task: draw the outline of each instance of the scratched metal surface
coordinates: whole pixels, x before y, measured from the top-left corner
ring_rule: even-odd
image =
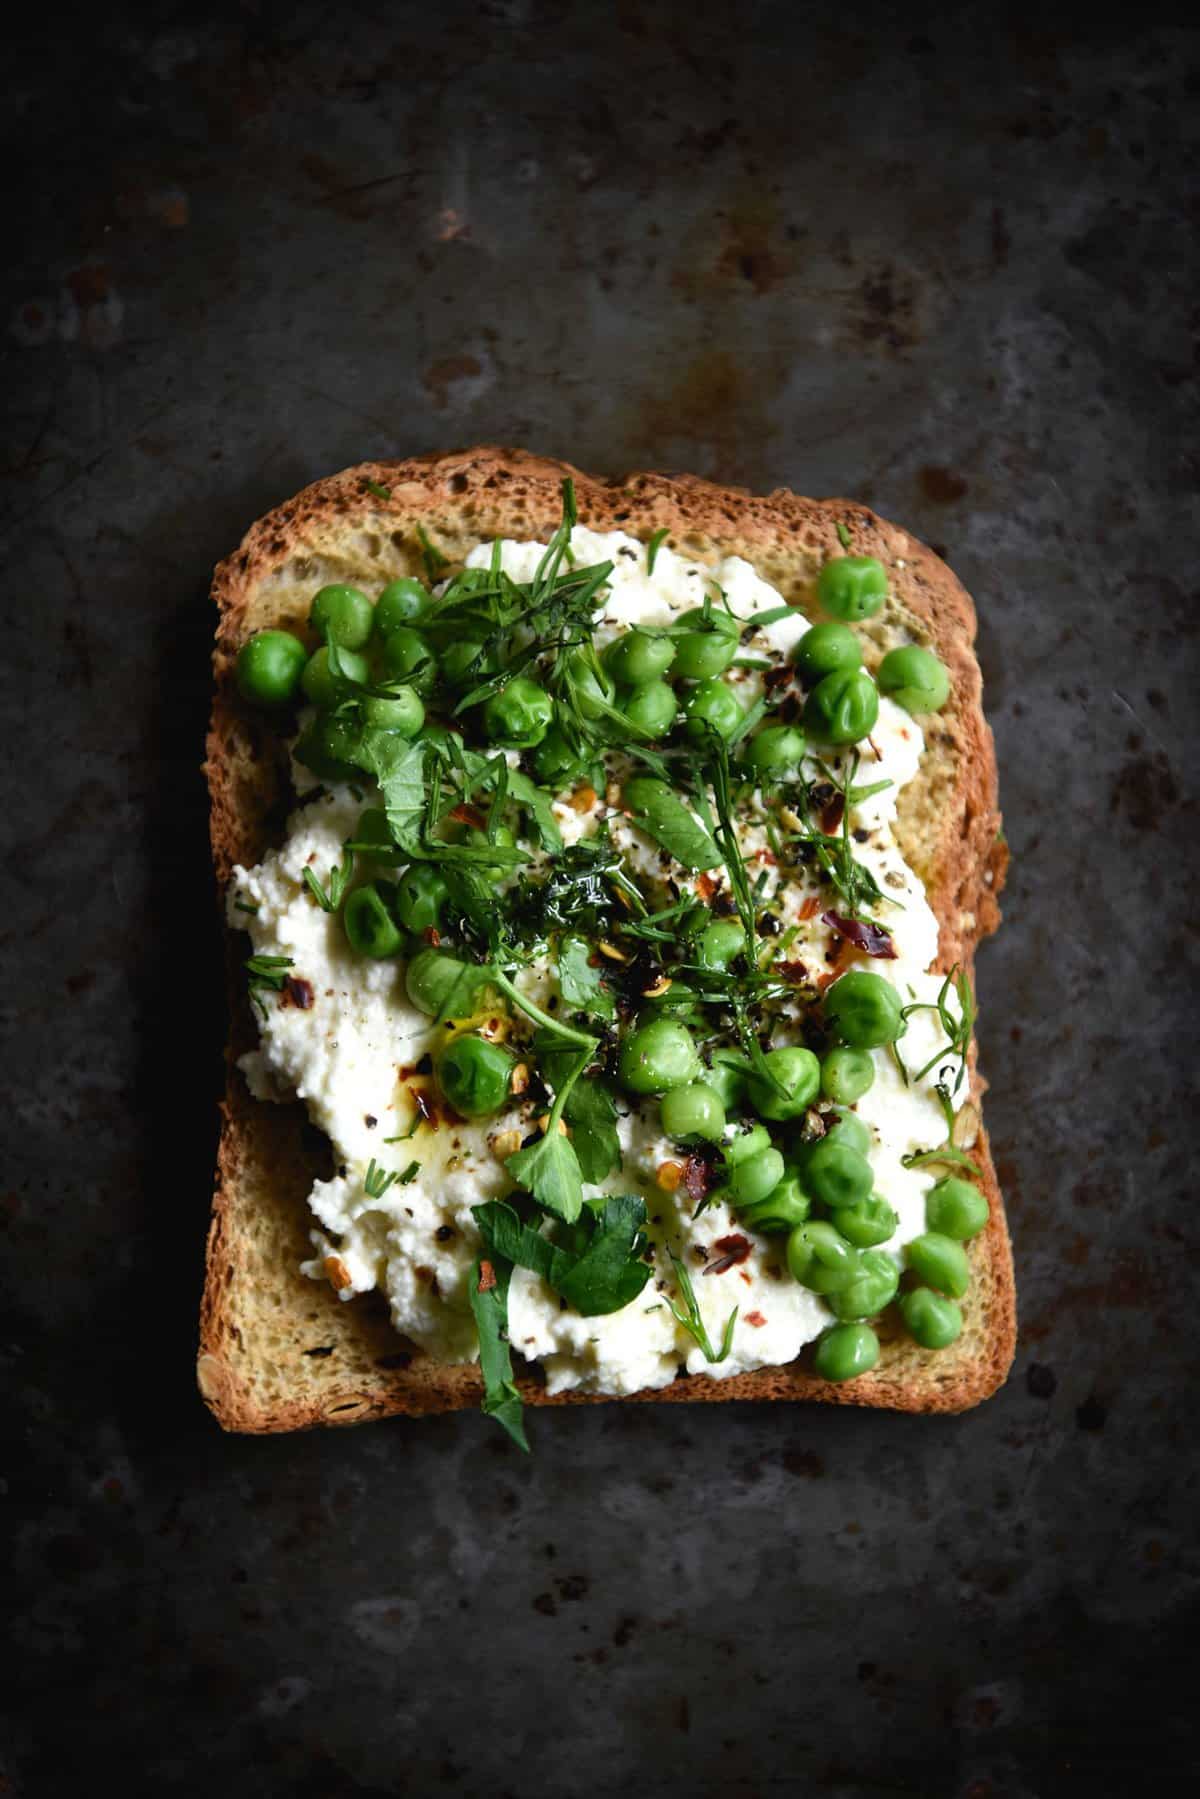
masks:
[[[1110,30],[969,5],[928,26],[910,11],[644,5],[112,7],[89,26],[27,25],[10,58],[3,511],[6,568],[4,949],[7,1484],[14,1563],[4,1593],[14,1657],[0,1697],[4,1792],[64,1794],[102,1767],[133,1791],[240,1795],[809,1793],[1019,1796],[1122,1792],[1187,1771],[1191,1723],[1181,1684],[1195,1608],[1195,1202],[1190,1173],[1194,917],[1197,41],[1139,7]],[[961,1421],[777,1409],[581,1411],[533,1418],[536,1458],[526,1463],[472,1416],[273,1441],[223,1440],[190,1385],[220,1031],[198,765],[206,695],[206,573],[251,519],[309,479],[356,460],[483,439],[522,442],[600,470],[672,466],[754,486],[861,495],[944,550],[980,603],[982,655],[1014,857],[1005,930],[979,961],[989,1115],[1016,1236],[1023,1339],[1007,1389]]]

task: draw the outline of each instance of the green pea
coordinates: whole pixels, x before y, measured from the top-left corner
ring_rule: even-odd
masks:
[[[474,1010],[480,990],[486,981],[486,971],[437,948],[426,948],[410,960],[406,972],[406,992],[411,1003],[420,1011],[432,1017],[467,1017]]]
[[[822,1060],[820,1085],[823,1096],[843,1105],[853,1105],[873,1087],[875,1077],[875,1066],[871,1054],[866,1050],[843,1047],[833,1049]]]
[[[805,752],[805,739],[802,731],[792,725],[769,725],[759,730],[749,742],[743,758],[745,766],[755,774],[778,777],[798,767]]]
[[[366,645],[371,635],[376,612],[367,596],[355,587],[343,584],[332,584],[321,588],[313,599],[309,620],[310,626],[322,636],[331,635],[341,648],[360,649]]]
[[[627,720],[646,736],[653,738],[665,736],[674,724],[678,707],[677,697],[672,687],[660,679],[635,688],[623,702],[621,708]]]
[[[803,716],[804,726],[811,737],[825,743],[846,745],[858,742],[869,735],[878,720],[879,699],[877,687],[864,669],[840,670],[823,677],[808,695]]]
[[[840,671],[857,669],[862,663],[861,645],[855,633],[846,625],[839,623],[823,623],[812,627],[800,640],[794,652],[794,664],[806,685],[813,685],[828,675]]]
[[[954,1301],[925,1287],[917,1287],[903,1294],[899,1302],[899,1308],[908,1331],[918,1345],[931,1350],[943,1349],[954,1343],[961,1333],[963,1322],[961,1310]]]
[[[786,1172],[786,1166],[782,1154],[773,1147],[767,1147],[738,1161],[728,1172],[727,1185],[735,1206],[750,1205],[766,1198],[782,1181]]]
[[[816,1141],[828,1143],[833,1142],[852,1149],[864,1157],[868,1155],[873,1141],[870,1130],[861,1118],[852,1112],[840,1109],[825,1117],[826,1126],[824,1136]],[[816,1147],[814,1142],[808,1148]]]
[[[756,1124],[743,1130],[723,1146],[722,1154],[726,1168],[730,1169],[758,1154],[771,1146],[770,1136],[764,1126]]]
[[[384,678],[403,680],[423,694],[428,693],[436,682],[438,671],[437,659],[426,637],[420,632],[408,626],[401,625],[394,629],[384,641],[379,660]]]
[[[932,653],[914,645],[891,650],[882,660],[877,677],[879,688],[912,715],[941,711],[951,694],[949,674],[942,662]]]
[[[825,1295],[849,1286],[859,1271],[859,1255],[828,1221],[810,1219],[794,1228],[788,1239],[786,1257],[792,1277],[811,1291]]]
[[[694,741],[702,743],[711,729],[724,738],[730,737],[745,715],[733,689],[720,680],[706,679],[698,684],[689,694],[684,703],[685,728],[687,736]]]
[[[330,710],[352,691],[345,680],[330,671],[328,647],[322,646],[308,660],[303,670],[301,684],[305,697],[321,710]],[[368,679],[369,670],[366,658],[357,652],[343,649],[339,644],[338,655],[341,668],[353,681],[365,683]]]
[[[820,1078],[820,1066],[815,1055],[806,1048],[795,1046],[772,1050],[764,1058],[765,1065],[783,1092],[756,1071],[748,1077],[748,1097],[756,1112],[762,1117],[775,1121],[784,1121],[801,1116],[816,1097]]]
[[[989,1206],[986,1196],[974,1186],[959,1177],[949,1176],[939,1181],[926,1193],[925,1210],[926,1223],[929,1230],[959,1241],[969,1240],[981,1232],[989,1221]]]
[[[860,1049],[879,1047],[898,1039],[903,1034],[902,1002],[898,990],[882,976],[860,970],[850,970],[826,991],[824,1006],[826,1020],[849,1047]]]
[[[427,615],[433,609],[433,598],[427,588],[418,580],[412,577],[404,577],[387,584],[379,594],[374,610],[374,627],[377,637],[385,640],[395,630]]]
[[[353,890],[346,899],[342,915],[346,937],[356,953],[374,959],[382,959],[396,955],[403,946],[403,938],[376,883],[368,883]]]
[[[815,1201],[832,1209],[857,1205],[870,1197],[874,1185],[871,1166],[864,1156],[852,1148],[827,1136],[815,1144],[803,1159],[802,1176],[806,1190]]]
[[[263,707],[282,707],[295,698],[308,659],[304,646],[292,633],[279,630],[263,630],[250,637],[238,653],[235,670],[236,683],[243,697],[251,703]]]
[[[677,1141],[684,1142],[695,1139],[715,1142],[722,1138],[725,1127],[725,1109],[719,1093],[708,1082],[699,1081],[669,1090],[661,1100],[661,1119],[665,1133]]]
[[[661,1094],[694,1081],[702,1074],[702,1065],[691,1033],[682,1023],[668,1017],[653,1017],[647,1022],[638,1021],[621,1045],[618,1064],[619,1079],[630,1091],[640,1094]]]
[[[400,685],[394,688],[387,697],[371,696],[364,703],[364,716],[367,726],[391,732],[407,738],[415,737],[425,722],[425,706],[413,687]]]
[[[671,639],[636,627],[614,639],[603,652],[602,662],[614,681],[622,685],[637,688],[656,681],[668,670],[675,658],[675,646]]]
[[[719,1095],[727,1111],[731,1110],[740,1105],[745,1097],[746,1077],[746,1058],[738,1051],[719,1049],[712,1053],[710,1070],[705,1075],[705,1080]]]
[[[895,1297],[899,1281],[899,1269],[890,1256],[878,1250],[866,1249],[860,1253],[858,1273],[848,1285],[831,1295],[828,1302],[837,1317],[842,1320],[866,1319],[877,1316]]]
[[[823,609],[837,619],[860,621],[873,617],[881,610],[888,592],[886,571],[878,560],[871,557],[843,556],[830,559],[821,569],[817,585],[817,595]]]
[[[557,725],[551,724],[542,740],[533,751],[533,766],[538,781],[556,788],[567,785],[583,772],[585,761],[572,746]]]
[[[544,689],[529,678],[516,677],[488,699],[483,708],[482,721],[485,732],[492,741],[509,748],[529,749],[540,743],[545,736],[553,717],[553,702]]]
[[[924,1284],[955,1299],[962,1298],[969,1284],[969,1262],[961,1243],[944,1234],[930,1231],[918,1237],[904,1247],[906,1263]]]
[[[745,946],[745,931],[739,920],[731,917],[713,921],[705,927],[701,934],[696,952],[696,958],[700,966],[706,969],[724,971]]]
[[[426,863],[413,863],[398,882],[394,904],[395,915],[404,929],[412,933],[419,933],[440,927],[442,911],[449,897],[449,887],[444,877],[433,865]]]
[[[713,608],[706,618],[704,608],[696,608],[682,614],[676,623],[697,627],[675,639],[675,656],[671,671],[678,677],[690,680],[708,680],[723,673],[737,654],[740,631],[740,624],[727,613]]]
[[[763,1233],[789,1231],[809,1217],[810,1202],[794,1170],[786,1168],[783,1178],[764,1198],[751,1204],[738,1207],[739,1219],[750,1228]]]
[[[472,688],[481,684],[496,672],[494,657],[486,653],[482,641],[465,638],[453,641],[441,652],[440,661],[443,678],[453,688]]]
[[[878,1195],[873,1195],[854,1205],[838,1208],[836,1215],[836,1228],[853,1246],[863,1249],[873,1248],[888,1241],[895,1233],[898,1223],[897,1214],[887,1201]]]
[[[818,1340],[814,1360],[816,1372],[824,1380],[839,1383],[857,1378],[871,1371],[878,1362],[880,1351],[878,1338],[870,1326],[864,1323],[838,1323]]]
[[[593,652],[581,647],[570,654],[566,662],[567,674],[576,705],[583,717],[594,720],[603,717],[615,701],[615,686]]]
[[[361,747],[361,729],[352,719],[335,714],[319,716],[301,735],[294,748],[293,754],[298,761],[325,782],[334,783],[363,780],[363,773],[355,760]]]
[[[451,1040],[438,1060],[436,1067],[437,1078],[443,1094],[454,1111],[467,1118],[478,1118],[496,1113],[508,1103],[515,1056],[501,1045],[469,1033],[462,1033]]]

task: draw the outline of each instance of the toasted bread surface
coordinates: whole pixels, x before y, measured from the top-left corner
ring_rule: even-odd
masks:
[[[896,832],[904,855],[923,880],[940,928],[938,969],[960,965],[971,975],[976,947],[997,925],[1007,854],[1000,831],[994,747],[983,712],[972,601],[943,561],[907,533],[852,501],[805,499],[781,489],[764,498],[696,479],[645,474],[600,481],[568,465],[507,448],[479,447],[459,453],[361,465],[316,483],[253,525],[238,550],[216,569],[213,592],[218,611],[214,705],[207,747],[213,858],[222,897],[234,865],[252,865],[281,837],[289,805],[287,756],[272,729],[239,701],[232,676],[238,648],[252,632],[270,626],[303,629],[314,590],[332,580],[374,587],[405,574],[424,574],[422,533],[456,567],[476,543],[496,537],[545,540],[560,520],[562,477],[574,478],[580,522],[597,531],[621,529],[642,540],[665,526],[670,547],[705,562],[740,554],[789,601],[815,614],[815,579],[823,561],[843,551],[837,528],[849,533],[853,553],[878,557],[890,574],[885,610],[860,628],[868,668],[896,643],[917,640],[938,653],[951,675],[951,701],[925,725],[926,747],[919,773],[901,795]],[[379,1294],[341,1303],[331,1288],[299,1273],[309,1252],[307,1192],[329,1168],[329,1149],[298,1103],[282,1106],[254,1101],[234,1064],[256,1038],[241,982],[231,979],[231,1028],[197,1367],[200,1389],[219,1422],[230,1430],[265,1432],[478,1405],[483,1387],[476,1367],[440,1364],[396,1335]],[[972,1150],[990,1206],[990,1224],[969,1246],[972,1276],[960,1339],[948,1351],[924,1352],[885,1317],[878,1328],[883,1351],[873,1372],[843,1386],[821,1381],[804,1355],[795,1363],[719,1380],[694,1375],[634,1396],[635,1401],[806,1399],[923,1412],[963,1410],[991,1394],[1005,1379],[1015,1348],[1015,1290],[1003,1203],[983,1128]],[[604,1396],[566,1392],[551,1397],[534,1372],[517,1379],[527,1404],[599,1403]],[[971,1055],[972,1096],[978,1103],[984,1085]],[[230,937],[231,976],[241,960]]]

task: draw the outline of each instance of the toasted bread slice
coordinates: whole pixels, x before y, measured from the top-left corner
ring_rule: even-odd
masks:
[[[817,570],[849,531],[854,553],[878,556],[889,572],[891,596],[883,612],[861,628],[869,667],[895,642],[913,638],[932,647],[951,671],[948,708],[928,721],[921,771],[901,796],[897,832],[904,854],[923,879],[940,925],[939,968],[972,967],[976,946],[1000,922],[996,898],[1005,873],[992,736],[983,714],[972,602],[945,563],[911,536],[851,501],[802,499],[782,489],[764,498],[692,478],[639,474],[607,481],[520,451],[483,446],[459,453],[359,466],[316,483],[251,527],[240,548],[216,569],[215,699],[207,750],[213,856],[222,893],[235,864],[252,865],[279,838],[289,806],[287,758],[277,738],[238,701],[232,678],[236,653],[249,633],[268,626],[304,627],[313,591],[328,581],[372,586],[424,570],[422,533],[455,566],[477,542],[498,537],[545,540],[560,520],[560,479],[573,476],[581,522],[598,531],[622,529],[644,540],[665,526],[671,547],[701,560],[741,554],[787,599],[811,611]],[[268,1432],[477,1405],[483,1388],[475,1367],[441,1365],[395,1334],[379,1294],[342,1303],[330,1287],[301,1275],[311,1218],[306,1201],[312,1182],[330,1169],[329,1145],[307,1122],[303,1106],[265,1104],[252,1099],[234,1062],[256,1039],[241,979],[231,983],[232,1024],[197,1366],[200,1389],[219,1422],[231,1431]],[[972,1153],[982,1169],[991,1222],[969,1247],[972,1277],[961,1336],[953,1348],[931,1354],[881,1323],[882,1354],[874,1372],[842,1386],[821,1381],[800,1361],[722,1380],[682,1375],[670,1386],[634,1397],[654,1401],[805,1399],[924,1412],[961,1410],[990,1395],[1006,1377],[1015,1345],[1015,1292],[1003,1203],[982,1127]],[[528,1404],[593,1403],[596,1397],[567,1392],[551,1398],[533,1373],[517,1380]],[[242,952],[231,936],[229,966],[236,971]],[[984,1085],[972,1065],[973,1098]]]

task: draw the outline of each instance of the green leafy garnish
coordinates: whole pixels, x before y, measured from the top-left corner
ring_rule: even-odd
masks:
[[[248,901],[239,896],[234,902],[234,909],[247,914],[255,915],[260,911],[260,906],[258,902]]]
[[[522,1222],[514,1208],[503,1202],[490,1202],[472,1209],[487,1250],[540,1276],[583,1317],[609,1315],[624,1308],[642,1292],[653,1271],[640,1258],[647,1242],[643,1230],[647,1213],[641,1197],[609,1196],[586,1203],[576,1224],[569,1229],[552,1223],[550,1236]]]
[[[468,1281],[468,1298],[475,1319],[480,1345],[480,1367],[484,1382],[483,1414],[496,1419],[521,1450],[530,1452],[523,1421],[523,1402],[514,1381],[508,1335],[507,1299],[512,1269],[511,1263],[498,1257],[477,1259]]]
[[[902,1008],[901,1015],[906,1021],[914,1012],[935,1010],[948,1041],[946,1047],[936,1052],[910,1079],[920,1080],[947,1057],[960,1059],[953,1091],[958,1092],[965,1077],[967,1060],[977,1015],[974,997],[968,976],[956,966],[946,976],[935,1002],[915,1002]],[[948,1003],[952,988],[958,1001],[959,1011],[957,1017]]]
[[[391,489],[369,478],[365,484],[368,491],[375,497],[385,501],[390,500],[391,496]]]
[[[982,1178],[982,1171],[953,1141],[953,1134],[956,1127],[956,1116],[949,1090],[944,1083],[939,1082],[934,1089],[947,1126],[947,1136],[944,1143],[930,1150],[908,1153],[901,1156],[901,1164],[907,1168],[917,1168],[941,1164],[965,1168],[977,1178]]]
[[[266,1006],[261,994],[265,991],[282,992],[288,978],[286,971],[294,965],[292,958],[287,956],[256,953],[245,961],[244,966],[249,976],[248,991],[250,999],[262,1015],[266,1017]]]
[[[669,1307],[676,1320],[693,1338],[710,1364],[717,1364],[726,1359],[730,1352],[739,1309],[735,1307],[726,1321],[723,1331],[720,1352],[714,1350],[702,1317],[690,1275],[681,1259],[668,1249],[678,1286],[684,1302],[684,1310],[679,1309],[673,1300],[668,1301]]]
[[[354,869],[354,851],[347,847],[342,865],[331,867],[328,890],[323,887],[312,869],[306,866],[303,871],[303,879],[316,901],[326,913],[334,913],[339,909]]]
[[[588,1016],[607,1022],[615,1018],[615,1000],[610,990],[603,984],[601,970],[590,963],[591,947],[582,937],[568,937],[560,944],[558,960],[559,983],[564,1003],[571,1011],[581,1011]]]
[[[633,815],[633,822],[650,836],[684,867],[693,871],[706,871],[721,865],[722,855],[712,835],[666,782],[649,776],[636,776],[625,784],[624,798]]]
[[[838,521],[836,525],[836,533],[840,544],[843,550],[849,550],[851,543],[851,536],[849,530],[843,522]]]
[[[389,1188],[402,1177],[395,1171],[386,1171],[378,1166],[372,1156],[363,1179],[363,1190],[370,1199],[381,1199]],[[413,1164],[414,1169],[419,1165]]]
[[[659,549],[669,533],[669,527],[660,527],[651,534],[646,546],[646,569],[647,575],[652,574]]]

